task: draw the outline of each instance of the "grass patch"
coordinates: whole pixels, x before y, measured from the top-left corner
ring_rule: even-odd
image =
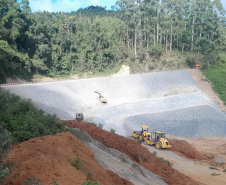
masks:
[[[203,73],[206,77],[208,81],[212,83],[214,91],[218,94],[219,97],[224,103],[226,105],[226,72],[226,63],[219,62],[214,65],[210,66],[211,67],[207,70],[203,71]]]

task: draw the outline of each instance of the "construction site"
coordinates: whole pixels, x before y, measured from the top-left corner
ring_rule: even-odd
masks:
[[[34,176],[43,184],[47,184],[57,178],[59,185],[80,184],[86,180],[86,176],[82,172],[72,168],[68,160],[73,155],[81,156],[87,171],[93,174],[93,181],[99,181],[101,185],[120,184],[148,185],[152,184],[191,185],[199,184],[214,185],[226,185],[225,165],[226,159],[226,109],[223,103],[214,92],[210,84],[206,82],[199,69],[192,70],[183,70],[126,75],[117,75],[98,78],[76,79],[28,84],[8,84],[1,87],[25,99],[29,99],[39,108],[50,114],[56,114],[60,120],[66,121],[67,127],[72,128],[72,133],[63,133],[52,136],[45,136],[41,138],[35,138],[13,147],[9,161],[19,164],[7,178],[6,184],[16,185],[24,179]],[[141,130],[140,125],[148,127],[150,132],[158,131],[164,134],[171,147],[159,150],[154,146],[148,145],[144,142],[138,143],[136,139],[132,137],[132,132]],[[210,166],[217,163],[223,165],[213,171]],[[78,117],[82,112],[82,119],[76,121],[76,112]]]

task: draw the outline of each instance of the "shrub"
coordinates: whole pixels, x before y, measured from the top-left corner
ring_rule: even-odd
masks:
[[[65,128],[65,122],[62,123],[55,115],[45,114],[45,112],[36,108],[30,101],[21,100],[18,96],[11,94],[7,91],[0,88],[0,104],[1,102],[0,111],[0,121],[2,126],[10,132],[17,142],[22,142],[30,139],[36,137],[47,135],[53,135],[57,133],[69,131],[70,130]]]
[[[187,56],[185,61],[190,68],[194,68],[195,67],[196,61],[193,57],[188,56],[188,58]]]
[[[155,69],[154,65],[150,65],[148,66],[149,70],[154,70]]]
[[[210,170],[214,170],[214,172],[210,175],[214,176],[218,176],[221,174],[219,173],[222,169],[223,172],[226,172],[226,169],[224,165],[226,164],[223,162],[221,163],[219,163],[211,164],[209,167]]]
[[[143,142],[140,138],[137,138],[137,142],[140,144]]]
[[[162,45],[158,44],[151,46],[149,52],[151,56],[158,58],[160,58],[160,55],[161,57],[164,51],[164,47],[163,49]]]
[[[115,133],[115,130],[113,129],[110,130],[112,131],[110,132]]]
[[[103,124],[99,123],[99,127],[102,129],[103,128]]]
[[[41,185],[35,177],[32,178],[28,179],[30,180],[24,180],[22,183],[26,185]]]
[[[93,176],[93,173],[88,172],[86,175],[87,176],[87,180],[92,180]]]
[[[172,60],[171,59],[168,63],[168,66],[171,67],[174,65]]]
[[[139,162],[147,162],[151,156],[151,154],[149,153],[145,153],[139,150],[135,155],[135,160],[137,160]]]
[[[83,185],[101,185],[99,182],[87,181],[83,183],[81,184]]]
[[[162,62],[162,65],[166,65],[167,63],[166,59],[165,58]]]
[[[5,176],[7,176],[9,174],[8,169],[4,163],[3,160],[5,156],[6,156],[8,151],[11,146],[12,142],[12,139],[10,133],[5,129],[1,126],[0,127],[0,183],[4,182],[5,180]]]
[[[145,48],[140,48],[138,52],[139,57],[140,61],[144,61],[146,58],[146,53],[147,53]]]
[[[76,167],[77,171],[78,170],[82,169],[83,166],[81,158],[78,156],[72,156],[71,161],[71,165],[75,167]]]
[[[167,163],[170,167],[172,165],[169,161],[164,159],[163,157],[159,157],[159,160],[163,162],[163,163]]]

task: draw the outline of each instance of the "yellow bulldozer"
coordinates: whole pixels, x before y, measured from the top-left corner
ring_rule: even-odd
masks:
[[[76,113],[76,118],[75,119],[80,122],[81,121],[85,118],[84,117],[83,113]]]
[[[165,139],[165,132],[159,131],[151,132],[151,135],[148,131],[149,126],[148,128],[148,126],[141,126],[142,130],[140,131],[134,131],[132,134],[132,135],[134,138],[138,138],[146,143],[146,144],[151,145],[156,145],[154,146],[158,149],[167,148],[171,148],[171,144],[170,146],[169,143],[167,139]]]

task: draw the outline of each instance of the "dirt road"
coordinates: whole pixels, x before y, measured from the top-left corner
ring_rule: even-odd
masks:
[[[141,144],[145,147],[151,152],[157,152],[157,156],[163,158],[171,163],[172,163],[172,167],[181,173],[185,175],[190,177],[195,180],[206,185],[225,185],[226,183],[226,174],[222,172],[221,175],[217,176],[212,176],[213,171],[209,170],[210,163],[208,163],[204,161],[194,161],[183,158],[176,154],[170,151],[166,150],[157,150],[154,146],[150,146],[143,144]]]

